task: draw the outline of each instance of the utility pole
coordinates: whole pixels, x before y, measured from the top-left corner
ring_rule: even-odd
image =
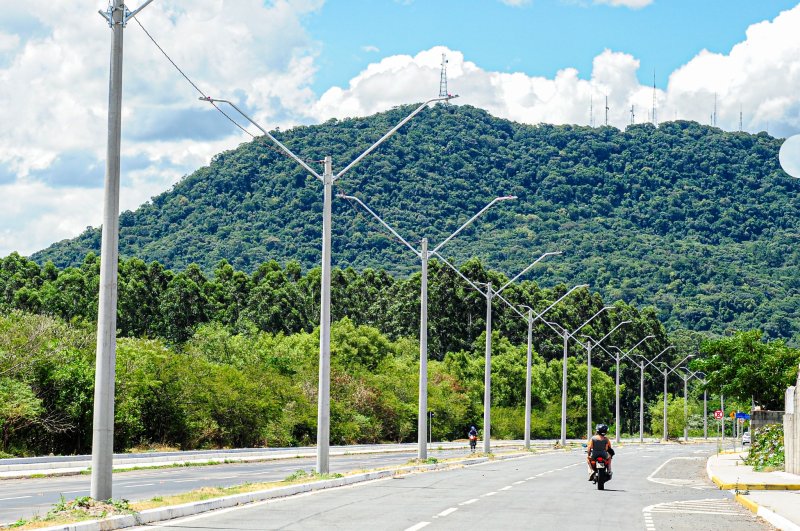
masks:
[[[484,392],[484,409],[483,440],[484,452],[488,454],[490,450],[491,390],[491,355],[492,339],[491,334],[492,302],[492,284],[488,281],[486,289],[486,331],[485,366],[484,383],[485,387]]]
[[[428,302],[428,265],[430,257],[441,249],[448,242],[494,205],[501,201],[517,199],[515,196],[507,196],[497,197],[461,226],[431,251],[428,250],[428,239],[423,237],[419,251],[404,238],[382,218],[357,197],[339,193],[339,197],[355,202],[368,212],[396,238],[420,258],[422,264],[421,277],[420,318],[420,362],[418,412],[418,459],[423,460],[427,459],[426,435],[427,431],[426,420],[428,416],[427,409],[427,362],[428,358],[427,347]]]
[[[122,103],[123,33],[128,20],[153,0],[148,0],[132,13],[125,7],[123,0],[111,0],[106,12],[99,11],[112,29],[110,63],[108,115],[107,153],[104,192],[104,208],[102,232],[98,313],[92,444],[92,469],[90,489],[90,496],[98,501],[112,498],[112,475],[113,455],[117,302],[119,218],[120,167]]]
[[[325,156],[322,176],[249,116],[230,100],[221,99],[205,96],[198,99],[212,103],[226,103],[249,122],[256,127],[272,142],[313,176],[323,183],[323,209],[320,320],[320,340],[318,404],[317,447],[316,471],[321,474],[329,473],[330,419],[330,286],[331,275],[330,271],[331,221],[332,186],[338,180],[431,103],[441,101],[448,101],[458,96],[454,95],[441,98],[434,98],[424,102],[336,174],[332,170],[332,160],[330,156]]]

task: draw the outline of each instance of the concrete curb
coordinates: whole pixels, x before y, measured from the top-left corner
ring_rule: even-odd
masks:
[[[497,455],[492,459],[487,457],[469,458],[455,462],[403,467],[363,473],[344,477],[264,490],[178,505],[151,509],[130,515],[121,515],[99,520],[92,520],[41,528],[37,531],[108,531],[180,518],[214,510],[221,509],[309,492],[339,487],[391,477],[408,473],[443,470],[480,464],[494,460],[504,460],[536,455],[528,452],[519,452],[511,454]]]
[[[710,468],[710,458],[709,458],[706,465],[707,475],[712,482],[717,485],[720,490],[745,490],[768,491],[800,490],[800,484],[786,484],[764,483],[744,483],[740,482],[734,483],[725,483],[718,477],[713,474]]]
[[[175,459],[175,456],[162,456],[144,459],[117,459],[113,465],[114,471],[136,469],[141,470],[150,468],[187,466],[194,465],[211,465],[244,462],[261,462],[302,458],[316,458],[316,451],[282,452],[259,453],[246,455],[232,453],[202,454],[187,459]],[[63,461],[49,464],[48,468],[42,468],[42,464],[35,463],[31,464],[0,465],[0,480],[7,479],[21,479],[33,476],[58,476],[77,475],[89,471],[91,462],[85,461]],[[388,454],[410,452],[408,448],[390,448],[384,449],[376,448],[372,449],[349,450],[344,452],[331,454],[336,456],[357,455]],[[515,442],[499,442],[493,444],[499,448],[518,447],[522,445]],[[463,446],[450,446],[442,448],[442,451],[454,451],[468,449],[466,442]],[[548,446],[537,445],[536,449],[549,449]]]
[[[744,495],[736,492],[733,499],[758,516],[762,518],[777,528],[783,531],[800,531],[800,527],[784,517],[758,504]],[[758,488],[759,486],[766,487],[771,486],[767,484],[746,485],[744,484],[725,484],[716,476],[712,472],[710,466],[710,459],[708,459],[706,466],[707,474],[710,480],[714,483],[722,490],[799,490],[797,489],[783,489]]]
[[[777,528],[783,531],[800,531],[800,526],[794,523],[782,516],[760,505],[752,500],[741,494],[737,494],[733,497],[736,501],[755,514]]]

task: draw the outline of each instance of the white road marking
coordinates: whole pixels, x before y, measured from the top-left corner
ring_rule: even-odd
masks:
[[[424,522],[419,522],[419,523],[406,529],[405,531],[418,531],[418,530],[423,528],[430,524],[430,522],[422,521]]]
[[[456,507],[451,507],[437,514],[435,517],[444,517],[458,510]]]
[[[505,491],[510,489],[514,487],[510,485],[508,486],[506,486],[498,490],[502,491]]]
[[[513,483],[513,485],[517,485],[522,484],[526,481],[523,480],[519,480],[521,481],[517,481]]]
[[[480,500],[476,498],[474,498],[458,504],[461,506],[468,505],[476,502]]]
[[[527,482],[528,481],[535,479],[536,476],[533,476],[526,478]]]
[[[64,491],[63,494],[68,494],[84,492],[89,492],[89,490],[85,489],[81,489],[83,490]]]
[[[138,487],[151,486],[155,484],[153,483],[144,483],[146,484],[127,485],[122,485],[122,487],[127,488],[134,488]]]
[[[0,501],[12,500],[19,499],[31,498],[33,496],[27,495],[26,496],[12,497],[4,498],[0,498]]]
[[[495,492],[494,490],[493,492],[491,492],[481,495],[481,497],[487,497],[492,496],[497,494],[496,490]]]
[[[647,478],[648,481],[659,484],[671,486],[686,486],[688,487],[698,485],[703,485],[706,484],[702,481],[682,479],[660,478],[655,478],[654,476],[669,463],[674,460],[693,460],[704,459],[704,457],[688,457],[683,456],[679,457],[674,457],[667,460],[654,470]]]
[[[193,482],[201,481],[198,479],[188,479],[184,480],[175,480],[172,482],[176,483],[180,483]]]

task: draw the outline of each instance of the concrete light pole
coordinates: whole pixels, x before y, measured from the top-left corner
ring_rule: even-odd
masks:
[[[688,443],[688,380],[700,373],[699,371],[693,372],[687,370],[687,372],[681,375],[684,382],[684,441]],[[707,438],[706,426],[706,422],[704,419],[704,433]],[[704,413],[706,413],[705,410],[705,398],[704,401]]]
[[[449,241],[495,204],[501,201],[516,199],[516,196],[509,196],[497,197],[461,226],[431,251],[428,251],[428,238],[423,238],[419,251],[406,240],[376,213],[356,197],[343,194],[338,194],[341,198],[356,202],[368,212],[392,234],[415,254],[421,260],[422,268],[420,306],[420,362],[418,406],[418,459],[423,460],[427,459],[427,447],[425,443],[425,439],[427,416],[427,364],[428,356],[427,351],[428,311],[428,263],[431,256],[438,251]]]
[[[561,421],[560,444],[566,446],[566,428],[567,406],[567,374],[568,352],[568,340],[572,338],[584,327],[605,311],[615,309],[613,306],[605,306],[577,328],[571,333],[562,326],[555,323],[548,323],[549,325],[554,326],[560,329],[563,340],[562,382],[561,413]],[[582,343],[576,339],[580,343]]]
[[[581,336],[587,338],[586,348],[587,352],[587,439],[590,439],[594,433],[592,414],[592,380],[591,376],[592,370],[592,360],[591,356],[592,350],[592,342],[594,341],[594,346],[600,346],[604,340],[610,336],[615,331],[623,325],[631,323],[633,321],[627,320],[619,323],[615,327],[599,340],[595,341],[590,336],[584,335]]]
[[[486,292],[481,291],[477,284],[468,278],[462,273],[455,266],[445,259],[437,252],[437,256],[464,280],[487,299],[487,323],[491,325],[491,298],[496,297],[500,299],[504,302],[521,317],[526,318],[523,314],[499,293],[517,278],[546,256],[560,253],[546,253],[536,261],[530,265],[512,280],[508,282],[499,290],[492,292],[491,287],[491,282],[486,284],[487,288]],[[487,331],[486,356],[484,382],[485,386],[484,395],[484,452],[489,453],[490,447],[489,436],[491,427],[490,422],[491,392],[490,394],[491,378],[491,327],[487,325]],[[569,290],[537,317],[538,319],[551,308],[570,294],[577,289],[589,286],[584,284],[575,286]],[[553,323],[542,321],[552,327]]]
[[[664,377],[663,413],[663,440],[668,441],[668,412],[667,387],[668,375],[680,368],[683,362],[695,356],[690,354],[677,363],[674,367],[670,368],[665,363],[659,363],[665,368],[659,369],[662,373]]]
[[[107,12],[99,11],[112,29],[109,85],[107,151],[104,191],[104,209],[102,230],[97,333],[92,445],[92,468],[90,488],[90,496],[98,501],[112,498],[112,467],[113,455],[117,303],[120,175],[121,129],[122,115],[123,32],[128,20],[153,1],[148,0],[131,13],[125,6],[123,0],[110,0]]]
[[[456,96],[433,98],[423,103],[335,175],[332,169],[332,157],[326,156],[324,160],[324,170],[322,176],[229,100],[202,97],[198,99],[212,103],[226,103],[236,110],[240,115],[257,128],[272,142],[307,171],[322,182],[324,190],[322,241],[321,287],[319,379],[318,390],[318,411],[316,471],[321,474],[329,473],[330,415],[330,291],[331,265],[330,261],[332,185],[340,178],[431,103],[439,101],[448,101]]]
[[[636,355],[642,359],[639,364],[640,368],[640,416],[639,420],[640,434],[640,443],[643,442],[644,409],[644,371],[645,367],[652,365],[655,361],[657,359],[666,352],[675,346],[668,346],[652,359],[648,360],[643,355]]]
[[[620,443],[620,434],[621,424],[620,419],[621,415],[620,410],[620,364],[621,360],[627,357],[631,359],[629,354],[645,341],[655,337],[654,335],[648,335],[642,339],[633,347],[623,354],[621,350],[617,347],[610,347],[616,349],[617,353],[615,357],[616,366],[615,383],[615,442]]]

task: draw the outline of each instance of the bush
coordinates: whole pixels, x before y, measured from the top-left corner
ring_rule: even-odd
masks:
[[[756,430],[752,433],[750,450],[748,455],[745,459],[746,464],[754,467],[754,470],[760,471],[783,470],[785,461],[783,425],[779,424],[770,424]]]

